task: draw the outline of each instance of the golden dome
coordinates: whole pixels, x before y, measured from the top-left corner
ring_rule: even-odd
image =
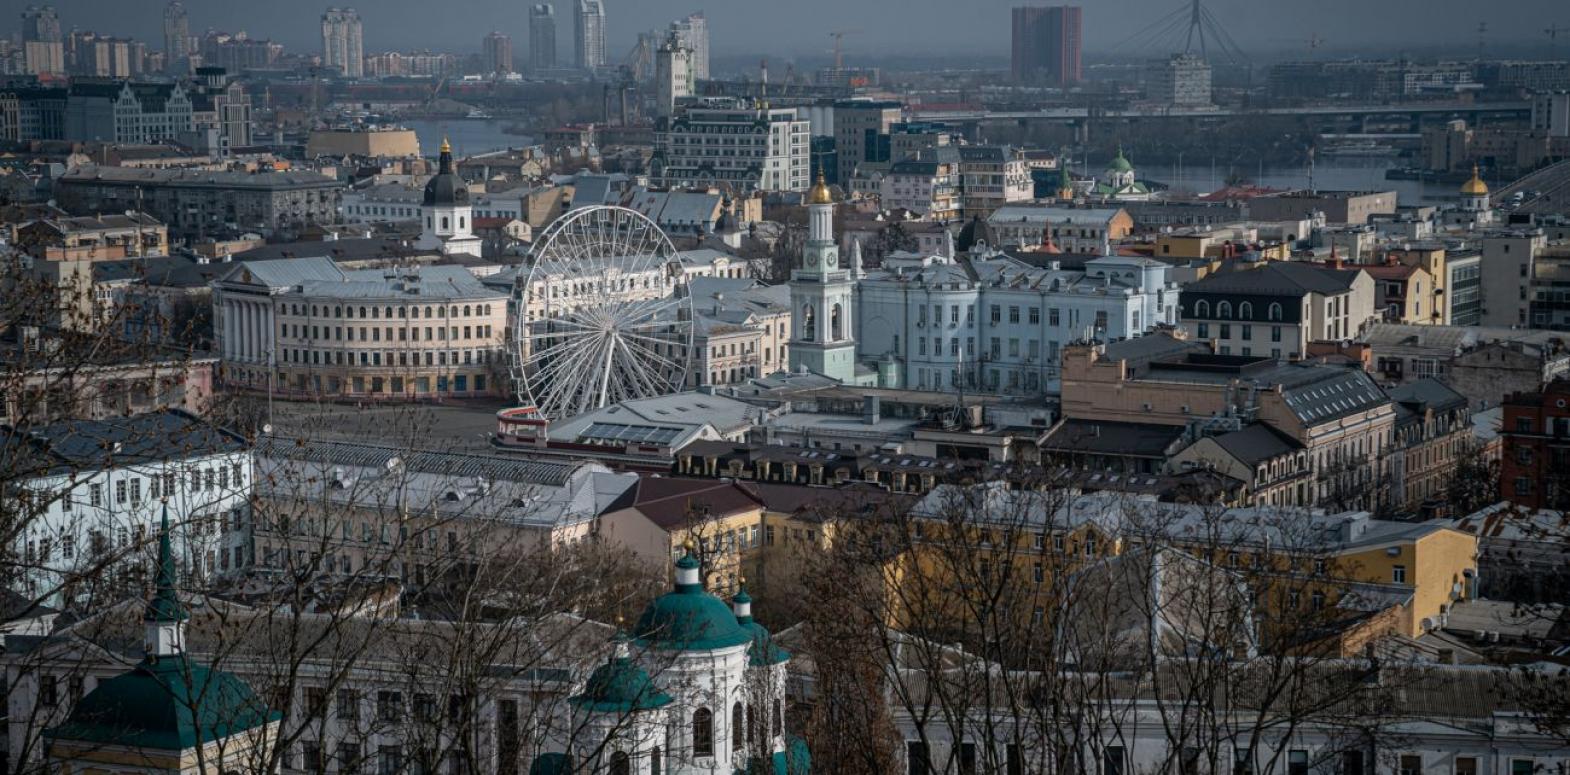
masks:
[[[1489,192],[1487,185],[1480,179],[1478,166],[1474,164],[1472,177],[1461,186],[1460,193],[1465,196],[1486,196]]]
[[[827,186],[822,172],[820,171],[815,185],[809,190],[806,200],[806,204],[810,205],[827,204],[834,204],[834,198],[831,189]]]
[[[442,143],[440,147],[440,153],[446,154],[451,152],[451,147],[448,139],[444,136]]]

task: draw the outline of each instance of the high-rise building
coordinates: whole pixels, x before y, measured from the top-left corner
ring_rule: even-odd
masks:
[[[321,27],[323,46],[323,66],[330,68],[335,68],[345,77],[353,78],[364,77],[363,41],[361,20],[355,8],[329,8],[321,17]]]
[[[539,3],[530,7],[530,59],[531,69],[535,71],[550,70],[557,67],[557,31],[554,5],[547,3]]]
[[[1059,86],[1068,86],[1079,82],[1082,78],[1081,59],[1082,8],[1065,5],[1045,7],[1015,7],[1012,16],[1012,76],[1015,81],[1043,83]]]
[[[854,100],[838,102],[833,107],[833,123],[837,161],[836,182],[849,190],[856,170],[869,162],[890,162],[890,133],[894,124],[902,121],[903,104],[892,101]]]
[[[1200,107],[1210,105],[1212,100],[1211,77],[1211,67],[1204,58],[1191,54],[1176,54],[1167,59],[1152,61],[1147,70],[1147,96],[1151,101],[1164,106],[1187,107]]]
[[[676,32],[672,31],[656,53],[656,117],[669,118],[674,115],[677,101],[695,94],[695,81],[692,61],[693,53],[684,43]]]
[[[24,68],[27,74],[56,74],[65,72],[64,40],[58,16],[53,6],[30,6],[21,13]]]
[[[604,65],[606,61],[605,36],[605,26],[606,14],[602,0],[577,0],[575,22],[576,67],[586,70],[593,70]]]
[[[710,79],[709,62],[709,36],[705,15],[701,10],[671,24],[671,30],[692,53],[692,71],[694,80],[706,80]]]
[[[164,39],[164,51],[168,68],[172,71],[180,69],[182,63],[192,52],[188,18],[186,10],[180,0],[171,0],[165,8],[163,29]]]
[[[483,44],[484,67],[487,73],[502,75],[514,72],[512,42],[511,37],[499,32],[494,31],[484,38]]]

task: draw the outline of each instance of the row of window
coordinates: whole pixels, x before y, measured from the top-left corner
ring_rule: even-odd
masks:
[[[1248,324],[1241,324],[1238,326],[1239,338],[1243,341],[1252,341],[1253,326]],[[1197,337],[1202,340],[1210,339],[1211,324],[1202,322],[1196,325]],[[1219,339],[1232,339],[1232,324],[1222,323],[1219,326]],[[1270,326],[1270,341],[1276,343],[1282,342],[1282,326]]]
[[[182,484],[187,484],[186,490],[192,493],[228,491],[232,484],[237,489],[245,486],[244,465],[237,462],[229,466],[220,465],[189,469],[184,476],[172,470],[145,477],[136,475],[112,474],[115,506],[138,505],[143,502],[144,481],[148,498],[152,500],[175,495]],[[70,513],[85,500],[87,507],[98,508],[105,506],[104,483],[92,482],[85,487],[85,493],[78,493],[78,487],[67,488],[58,495],[62,511]]]
[[[423,308],[423,316],[428,319],[439,317],[463,317],[488,316],[492,314],[492,306],[487,304],[456,306],[402,306],[392,307],[336,305],[330,308],[332,318],[388,319],[399,318],[421,318]],[[307,314],[312,317],[328,317],[329,309],[326,305],[291,303],[280,303],[278,313],[298,316]]]
[[[493,350],[426,350],[414,352],[402,351],[395,352],[369,351],[350,351],[334,350],[330,351],[289,348],[281,348],[281,363],[288,364],[339,366],[409,366],[486,365],[492,362]],[[355,357],[358,352],[358,365]]]
[[[1195,302],[1193,317],[1197,319],[1211,319],[1211,307],[1208,301],[1202,299]],[[1230,302],[1223,300],[1216,303],[1214,319],[1225,319],[1233,317],[1233,308]],[[1271,302],[1267,310],[1267,320],[1278,321],[1284,320],[1282,304]],[[1239,302],[1237,318],[1244,320],[1253,319],[1253,308],[1250,302]],[[1333,307],[1339,299],[1332,299]]]
[[[395,333],[398,341],[422,341],[420,326],[348,326],[321,326],[281,323],[280,328],[280,337],[329,341],[384,341],[393,342]],[[424,326],[424,341],[456,341],[474,338],[491,339],[495,330],[490,324],[457,326]]]

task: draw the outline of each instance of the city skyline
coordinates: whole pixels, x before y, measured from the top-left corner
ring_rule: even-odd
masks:
[[[706,11],[714,56],[723,57],[754,53],[809,59],[830,56],[829,29],[860,29],[845,41],[847,59],[913,53],[1009,57],[996,36],[1007,33],[1012,7],[1049,4],[1006,0],[981,0],[973,5],[972,23],[958,28],[947,21],[953,7],[935,0],[910,0],[898,4],[899,24],[890,24],[893,0],[849,4],[812,0],[783,6],[752,2],[730,7],[706,8],[689,0],[606,1],[606,60],[617,64],[634,45],[639,32],[663,27],[696,11]],[[1570,14],[1550,0],[1522,0],[1507,14],[1483,14],[1461,0],[1424,3],[1417,0],[1387,0],[1370,4],[1339,0],[1311,7],[1281,3],[1256,4],[1238,0],[1211,0],[1206,5],[1246,53],[1256,57],[1288,58],[1295,52],[1308,53],[1311,38],[1321,51],[1381,48],[1395,54],[1406,48],[1453,47],[1457,58],[1477,55],[1479,22],[1488,21],[1483,46],[1547,53],[1551,42],[1542,30],[1552,24],[1570,24]],[[410,0],[386,0],[361,9],[368,52],[425,48],[479,54],[479,31],[494,29],[519,40],[528,40],[528,7],[493,0],[459,0],[435,15]],[[239,31],[279,41],[298,54],[319,50],[320,37],[314,22],[329,5],[315,0],[281,0],[263,14],[250,7],[189,6],[187,10],[193,35],[211,29]],[[1087,59],[1113,55],[1139,58],[1127,43],[1143,27],[1178,8],[1174,0],[1111,0],[1084,6],[1084,52]],[[163,39],[163,1],[145,0],[130,7],[114,0],[81,0],[56,4],[63,30],[87,29],[145,40],[155,45]],[[24,2],[7,3],[5,32],[17,33]],[[1389,30],[1403,30],[1401,38],[1392,38]]]

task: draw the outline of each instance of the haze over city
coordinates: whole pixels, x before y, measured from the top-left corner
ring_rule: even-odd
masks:
[[[1570,6],[1563,0],[1471,1],[1019,0],[535,0],[274,0],[7,0],[0,8],[0,718],[2,775],[1570,775]]]
[[[1310,4],[1277,0],[1216,0],[1207,5],[1247,54],[1270,58],[1304,48],[1311,37],[1323,38],[1326,49],[1372,49],[1392,51],[1453,45],[1470,55],[1476,53],[1478,23],[1487,21],[1486,40],[1499,47],[1547,49],[1546,26],[1570,23],[1570,14],[1558,0],[1517,0],[1492,6],[1469,0],[1330,0]],[[1008,55],[996,36],[1008,26],[1010,0],[856,0],[734,1],[706,9],[715,40],[714,53],[727,56],[761,52],[776,56],[821,58],[830,48],[821,31],[827,26],[863,30],[849,44],[873,56],[906,55],[918,50],[947,55]],[[364,22],[368,50],[424,48],[474,50],[482,33],[494,29],[525,38],[528,3],[511,0],[457,0],[436,4],[406,0],[373,0],[357,4]],[[312,43],[314,22],[322,4],[306,0],[280,0],[263,4],[196,0],[188,4],[193,32],[213,27],[274,39],[296,48]],[[1109,52],[1137,58],[1145,52],[1115,49],[1149,23],[1184,4],[1179,0],[1104,0],[1084,6],[1086,54],[1096,56]],[[149,39],[157,37],[158,0],[71,0],[58,4],[63,24],[88,29],[115,29]],[[608,43],[619,53],[632,46],[636,34],[699,8],[688,0],[608,0]],[[28,3],[10,0],[0,6],[0,19],[9,25]]]

